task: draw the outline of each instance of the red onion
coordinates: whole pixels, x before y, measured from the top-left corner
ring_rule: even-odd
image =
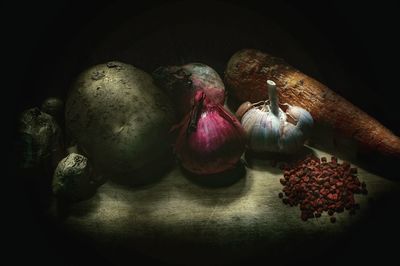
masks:
[[[175,149],[183,167],[190,172],[200,175],[214,174],[223,172],[235,167],[244,151],[246,141],[245,132],[239,121],[221,105],[212,102],[202,90],[195,92],[193,110],[185,117],[181,124],[178,138]]]
[[[193,104],[192,100],[196,91],[200,90],[204,91],[209,99],[210,100],[215,103],[224,104],[225,98],[225,87],[220,77],[216,71],[207,65],[199,63],[193,63],[180,66],[166,66],[157,68],[153,73],[153,77],[157,84],[166,91],[177,107],[178,111],[182,117],[190,111]]]

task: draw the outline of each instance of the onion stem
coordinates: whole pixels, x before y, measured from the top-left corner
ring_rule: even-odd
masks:
[[[205,96],[203,95],[199,102],[195,104],[192,111],[188,128],[187,133],[190,133],[196,131],[198,119],[201,113],[203,107],[203,103]]]

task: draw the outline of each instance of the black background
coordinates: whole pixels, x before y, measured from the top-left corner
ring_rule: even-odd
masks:
[[[146,58],[129,54],[131,50],[122,37],[114,48],[108,44],[101,45],[107,35],[131,18],[167,5],[162,1],[123,2],[95,1],[80,2],[76,1],[56,1],[41,3],[35,2],[22,3],[16,2],[4,4],[1,8],[3,32],[2,43],[3,50],[2,71],[3,116],[11,125],[6,139],[13,139],[15,135],[15,123],[20,110],[40,104],[43,99],[51,95],[63,97],[76,74],[91,64],[113,59],[125,60],[150,72],[159,64],[187,62],[194,60],[206,60],[222,74],[223,64],[236,50],[247,47],[263,49],[286,58],[288,62],[321,81],[371,115],[399,136],[400,132],[398,105],[398,63],[399,57],[397,35],[398,18],[395,6],[384,2],[351,4],[341,1],[329,4],[294,1],[246,1],[234,3],[223,1],[218,5],[201,1],[187,1],[180,5],[178,12],[182,17],[161,12],[152,18],[154,23],[139,24],[134,30],[138,32],[138,36],[146,36],[146,32],[156,32],[159,25],[166,24],[172,25],[189,23],[190,15],[201,5],[201,9],[210,9],[210,13],[219,15],[202,16],[206,24],[218,23],[234,33],[235,27],[239,33],[230,40],[222,39],[217,31],[207,36],[187,32],[181,36],[193,36],[186,41],[191,47],[184,47],[185,41],[175,44],[176,53],[163,55],[163,49],[169,51],[160,40],[148,46],[145,54]],[[67,236],[56,237],[49,228],[45,229],[42,222],[24,196],[22,183],[13,179],[10,186],[3,190],[7,196],[6,204],[11,207],[6,218],[11,224],[6,230],[11,236],[8,246],[16,253],[9,253],[15,261],[24,260],[35,262],[51,262],[58,258],[61,265],[71,263],[78,266],[77,257],[85,255],[86,262],[94,260],[90,248],[69,241]],[[225,4],[251,11],[274,22],[297,43],[280,48],[269,44],[268,35],[257,40],[245,37],[257,34],[257,30],[241,34],[240,22],[224,10]],[[364,245],[354,252],[376,252],[376,261],[382,261],[395,252],[386,242],[399,235],[399,231],[389,231],[395,229],[394,214],[385,209],[378,214],[383,215],[378,226],[372,226],[373,222],[365,224],[366,228],[374,231],[370,239],[362,239],[371,244],[370,250]],[[296,55],[296,49],[290,50],[292,45],[300,46],[312,63],[303,63],[302,55]],[[13,167],[12,154],[9,165]],[[179,38],[179,32],[175,32],[175,38]],[[124,49],[120,53],[118,44]],[[214,63],[212,57],[219,57]]]

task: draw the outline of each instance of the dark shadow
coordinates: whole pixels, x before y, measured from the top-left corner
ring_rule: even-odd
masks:
[[[218,188],[230,186],[237,182],[246,176],[246,169],[241,161],[236,164],[234,168],[221,173],[206,175],[198,175],[190,172],[183,168],[181,168],[182,173],[187,179],[196,184],[203,187]]]
[[[85,194],[85,196],[78,199],[73,199],[62,197],[56,197],[52,200],[54,200],[54,205],[53,214],[58,221],[62,221],[71,216],[76,216],[81,217],[93,211],[98,207],[99,199],[96,188],[93,188],[89,193]],[[79,207],[80,205],[85,207]]]
[[[243,162],[239,162],[235,168],[220,174],[218,174],[203,176],[196,175],[181,168],[182,173],[190,183],[179,189],[179,192],[185,194],[188,200],[192,199],[201,204],[207,206],[226,205],[243,197],[251,187],[252,183],[251,180],[246,177],[247,172]]]
[[[284,154],[272,152],[255,152],[248,150],[245,154],[245,159],[247,163],[249,168],[258,170],[267,171],[274,174],[281,173],[284,166],[289,165],[296,162],[306,158],[306,157],[311,155],[315,155],[315,152],[307,146],[303,146],[301,150],[294,154]]]
[[[151,188],[159,184],[160,184],[163,179],[164,178],[160,178],[153,182],[144,182],[139,184],[133,185],[129,185],[116,183],[111,180],[107,183],[108,187],[107,189],[114,192],[114,191],[119,193],[109,193],[109,195],[113,200],[118,201],[124,201],[128,203],[133,202],[134,200],[135,204],[140,204],[144,206],[153,204],[158,201],[165,199],[166,190],[158,191],[160,190]],[[146,190],[146,196],[141,198],[135,198],[134,196],[135,192],[142,192]],[[172,169],[170,169],[164,173],[166,177]],[[166,186],[169,189],[170,188]]]
[[[35,211],[42,212],[46,210],[50,207],[52,198],[52,190],[51,186],[52,178],[52,170],[50,166],[50,161],[36,166],[31,168],[19,168],[15,169],[16,173],[15,178],[20,179],[18,180],[23,185],[19,188],[24,191],[30,202],[34,206],[32,206]]]
[[[339,265],[339,259],[345,258],[349,264],[371,265],[371,255],[377,259],[377,263],[385,261],[389,262],[396,258],[397,250],[396,252],[397,245],[391,244],[400,237],[400,230],[398,225],[399,221],[399,215],[391,211],[397,208],[400,201],[394,190],[389,193],[383,193],[373,198],[369,197],[365,207],[368,209],[360,218],[358,222],[353,224],[347,229],[345,234],[341,234],[340,240],[333,251],[337,254],[341,254],[340,257],[333,258],[333,265]],[[370,255],[359,256],[359,254],[368,254]],[[355,215],[361,215],[359,213]]]
[[[336,134],[333,128],[327,125],[323,125],[315,123],[309,139],[307,143],[310,146],[335,156],[343,160],[351,162],[355,162],[357,159],[357,155],[356,157],[358,147],[356,143],[353,139]]]
[[[90,176],[90,180],[93,184],[93,186],[97,188],[101,186],[107,182],[108,180],[107,176],[106,176],[102,173],[99,171],[98,171],[92,167],[91,170],[92,172]]]
[[[62,222],[66,219],[67,219],[70,213],[70,209],[71,205],[69,201],[62,199],[54,199],[54,208],[52,213],[50,214],[53,215],[54,215],[55,220],[58,222]]]
[[[359,159],[358,165],[367,171],[375,174],[387,179],[395,181],[400,181],[400,175],[399,171],[400,159],[398,158],[389,157],[370,152],[366,153],[359,152],[357,155]]]
[[[156,183],[160,182],[167,172],[171,171],[174,165],[174,156],[170,155],[167,155],[160,159],[155,161],[150,162],[141,168],[136,170],[135,173],[128,173],[125,175],[121,175],[117,176],[113,175],[109,175],[108,179],[114,183],[121,185],[130,186],[143,186],[152,185]],[[107,176],[107,174],[104,175]]]
[[[243,103],[238,101],[233,97],[229,97],[229,93],[228,91],[227,101],[226,99],[226,104],[233,113],[235,113],[240,105]],[[227,89],[229,89],[228,87]]]

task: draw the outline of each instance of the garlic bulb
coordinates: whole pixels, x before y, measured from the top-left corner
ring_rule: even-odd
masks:
[[[243,103],[239,108],[236,113],[239,118],[247,134],[248,140],[248,145],[249,149],[258,152],[265,152],[263,151],[286,153],[293,153],[300,149],[304,144],[310,133],[313,123],[313,119],[308,111],[300,107],[287,104],[281,105],[286,107],[284,112],[279,106],[279,101],[276,90],[276,85],[272,80],[267,80],[269,100],[264,101],[252,104],[248,102]]]
[[[241,122],[247,134],[248,138],[248,145],[251,150],[258,151],[263,151],[267,150],[272,151],[278,151],[279,147],[277,141],[279,138],[280,132],[280,123],[279,119],[268,110],[263,109],[266,107],[262,107],[261,109],[255,108],[250,109],[242,118]]]

